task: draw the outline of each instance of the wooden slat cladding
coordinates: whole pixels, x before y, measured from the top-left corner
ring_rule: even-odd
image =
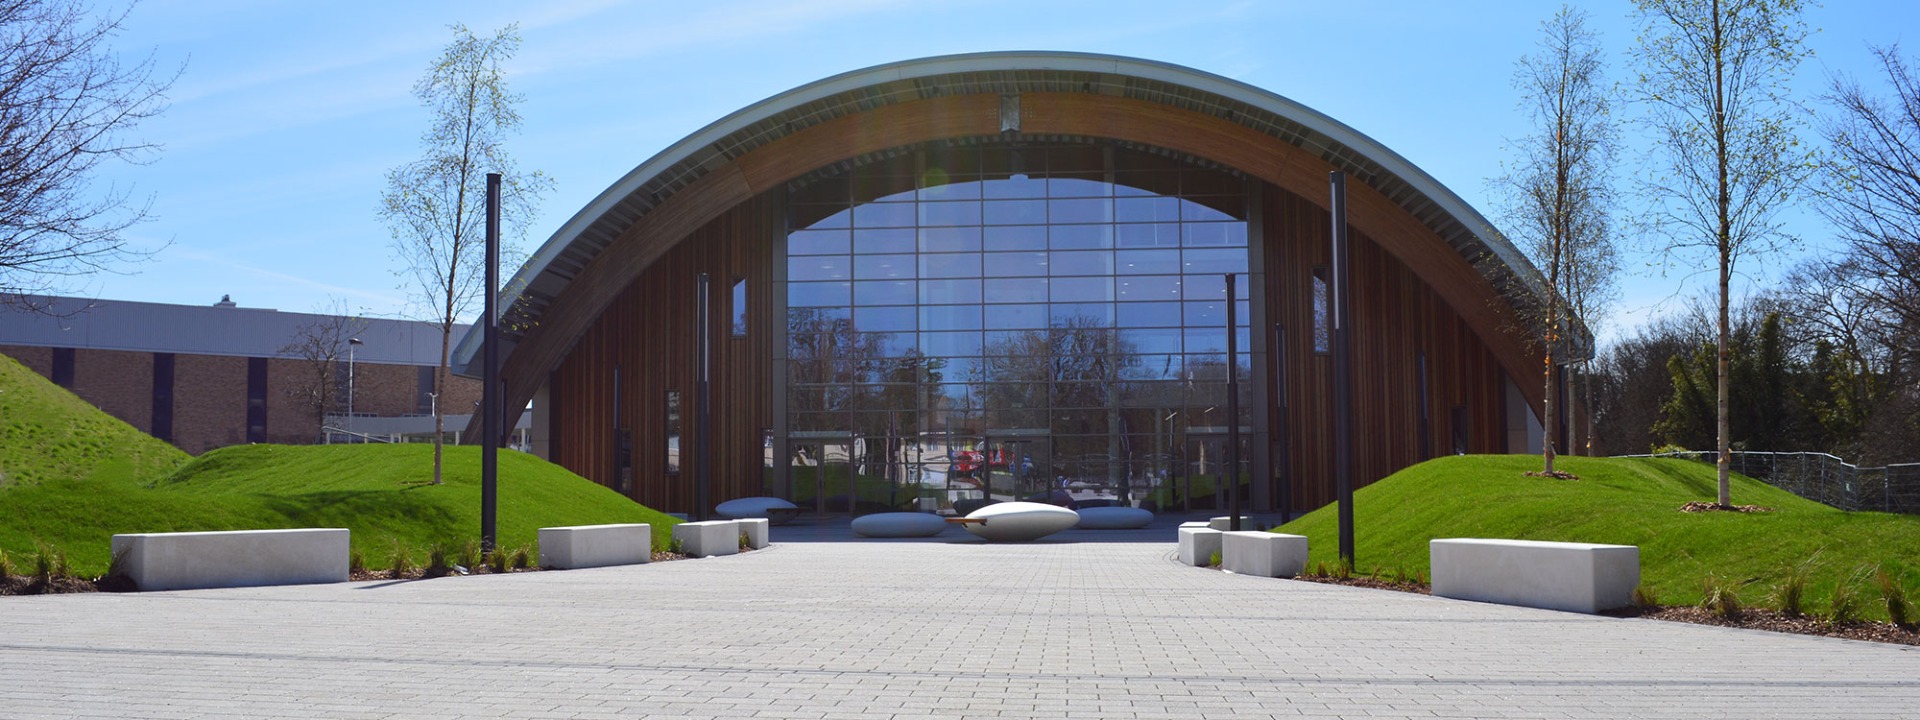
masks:
[[[694,181],[624,231],[555,298],[549,310],[503,363],[507,407],[522,407],[616,293],[643,275],[676,241],[745,201],[813,169],[868,153],[948,138],[989,136],[998,132],[999,95],[981,94],[904,102],[826,122],[756,149]],[[1022,93],[1023,132],[1036,136],[1074,135],[1131,141],[1213,159],[1314,202],[1322,201],[1330,164],[1312,153],[1229,120],[1166,105],[1122,97],[1068,93]],[[1500,333],[1515,322],[1491,284],[1428,227],[1362,181],[1349,185],[1353,228],[1382,239],[1382,245],[1451,304],[1460,318],[1476,329],[1510,373],[1524,373],[1537,367],[1536,355],[1520,339]],[[1522,383],[1519,389],[1531,406],[1540,407],[1538,383]]]
[[[1504,373],[1498,359],[1464,319],[1410,269],[1367,235],[1352,233],[1354,344],[1355,481],[1362,486],[1421,460],[1419,354],[1427,355],[1427,447],[1431,457],[1453,452],[1453,407],[1466,407],[1470,452],[1504,453]],[[1300,511],[1333,501],[1331,357],[1314,351],[1313,268],[1330,264],[1329,214],[1323,207],[1270,184],[1263,189],[1266,293],[1269,320],[1285,328],[1287,418],[1281,426],[1278,404],[1268,399],[1269,428],[1285,428],[1292,508]],[[1269,362],[1269,388],[1278,380]]]
[[[764,194],[736,206],[672,246],[606,307],[550,376],[553,460],[578,474],[613,488],[619,486],[615,465],[617,428],[628,428],[632,437],[632,479],[625,492],[638,502],[663,511],[694,512],[694,479],[699,459],[695,454],[696,322],[696,274],[710,275],[712,454],[712,488],[714,501],[760,494],[763,471],[762,430],[771,426],[769,371],[771,337],[769,241],[778,230]],[[666,400],[668,391],[680,392],[680,473],[670,477],[666,471]],[[732,283],[745,278],[749,287],[746,337],[732,337]],[[615,397],[615,369],[619,372],[619,398]]]

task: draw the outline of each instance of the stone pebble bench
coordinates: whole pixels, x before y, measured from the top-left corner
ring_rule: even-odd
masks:
[[[140,591],[152,591],[345,582],[349,576],[350,530],[343,528],[296,529],[128,534],[113,535],[110,548],[120,567]]]
[[[1454,538],[1430,540],[1432,594],[1441,597],[1578,612],[1593,613],[1629,605],[1640,578],[1637,546],[1519,540]]]

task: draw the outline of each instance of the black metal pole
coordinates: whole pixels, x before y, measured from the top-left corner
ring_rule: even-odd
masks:
[[[1331,172],[1332,274],[1331,302],[1332,332],[1333,392],[1335,472],[1337,494],[1340,556],[1350,568],[1355,566],[1354,535],[1353,528],[1351,366],[1350,346],[1351,334],[1347,200],[1343,172]]]
[[[496,547],[497,499],[497,449],[499,444],[502,402],[498,372],[498,327],[496,301],[499,282],[499,242],[501,173],[488,173],[486,177],[485,278],[482,326],[483,330],[482,471],[481,546],[484,551],[491,551]]]
[[[1227,404],[1228,428],[1225,476],[1227,480],[1230,518],[1229,531],[1241,531],[1241,506],[1238,488],[1239,436],[1239,418],[1236,322],[1237,318],[1236,281],[1234,273],[1226,273],[1225,278],[1226,295],[1227,369]]]
[[[706,272],[697,275],[697,325],[696,440],[695,497],[696,507],[693,515],[697,521],[709,520],[710,504],[711,455],[710,448],[710,395],[709,391],[710,369],[710,277]]]
[[[1288,400],[1284,325],[1276,323],[1274,327],[1275,388],[1274,399],[1276,409],[1275,434],[1277,440],[1273,457],[1279,480],[1278,494],[1280,518],[1279,523],[1284,524],[1291,521],[1291,465],[1288,415],[1290,411]]]

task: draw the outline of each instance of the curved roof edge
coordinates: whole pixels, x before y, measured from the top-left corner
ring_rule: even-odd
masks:
[[[1169,63],[1118,56],[1068,52],[1006,51],[939,56],[891,63],[842,73],[780,93],[727,115],[657,153],[621,177],[559,227],[502,289],[501,317],[520,327],[536,322],[569,281],[628,226],[690,182],[752,150],[831,119],[938,94],[942,86],[926,82],[944,77],[969,86],[991,85],[1003,92],[1053,90],[1083,84],[1071,80],[1082,76],[1104,88],[1126,78],[1169,87],[1143,91],[1159,102],[1228,111],[1232,120],[1307,149],[1381,192],[1433,229],[1512,302],[1531,302],[1547,292],[1544,276],[1489,221],[1454,192],[1397,153],[1355,129],[1288,98],[1236,80]],[[461,374],[478,375],[473,365],[482,333],[470,331],[453,351],[452,363]],[[1591,352],[1591,338],[1581,337],[1577,345]],[[519,338],[502,328],[510,343]],[[1172,98],[1170,88],[1187,91]]]

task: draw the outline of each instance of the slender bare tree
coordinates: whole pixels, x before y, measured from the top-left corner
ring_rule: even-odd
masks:
[[[128,189],[109,187],[102,192],[90,183],[94,170],[104,161],[147,162],[158,146],[126,136],[135,126],[165,109],[164,93],[177,75],[157,75],[151,58],[129,63],[120,59],[109,45],[132,8],[97,18],[81,0],[0,0],[0,302],[33,306],[27,295],[62,291],[64,279],[89,274],[148,254],[128,247],[121,233],[147,216],[145,204],[131,203]]]
[[[1730,299],[1732,277],[1740,257],[1771,251],[1792,240],[1781,231],[1776,214],[1793,200],[1813,167],[1811,152],[1799,143],[1800,120],[1786,88],[1798,64],[1807,56],[1800,0],[1636,0],[1643,28],[1635,52],[1640,68],[1637,86],[1658,151],[1654,169],[1642,180],[1656,227],[1667,236],[1669,251],[1710,250],[1716,263],[1718,291],[1716,342],[1716,398],[1719,505],[1730,506],[1731,413],[1729,401]]]
[[[1612,251],[1608,213],[1612,198],[1611,173],[1616,134],[1612,120],[1612,96],[1604,78],[1605,62],[1598,35],[1587,27],[1585,12],[1565,5],[1542,24],[1543,36],[1537,53],[1519,59],[1513,81],[1532,124],[1532,133],[1510,146],[1517,157],[1510,172],[1497,182],[1508,198],[1507,214],[1514,232],[1546,275],[1545,304],[1529,319],[1529,332],[1542,350],[1544,399],[1542,454],[1545,474],[1554,475],[1559,431],[1555,405],[1557,382],[1572,330],[1583,323],[1603,295],[1599,291],[1610,279]]]
[[[1890,97],[1879,97],[1861,86],[1857,79],[1844,76],[1834,77],[1825,99],[1833,111],[1824,117],[1820,130],[1832,152],[1820,184],[1823,200],[1820,210],[1835,225],[1848,250],[1839,262],[1845,264],[1848,293],[1875,311],[1882,327],[1920,327],[1920,81],[1901,57],[1897,45],[1873,50],[1886,75]],[[1912,356],[1920,347],[1912,337],[1891,344]]]
[[[349,343],[366,329],[366,319],[351,315],[345,301],[335,298],[318,310],[312,319],[298,326],[294,334],[280,350],[281,355],[298,361],[296,378],[286,386],[286,393],[303,411],[310,413],[318,430],[323,433],[326,415],[336,410],[340,403],[339,396],[344,390],[340,372],[341,364],[349,360]]]
[[[423,137],[424,157],[389,172],[380,210],[393,232],[392,249],[405,265],[417,300],[429,308],[442,336],[440,360],[435,375],[435,393],[447,387],[453,328],[480,304],[484,274],[485,175],[491,171],[503,174],[503,240],[520,235],[531,221],[538,196],[552,185],[540,172],[521,173],[504,146],[507,136],[518,129],[521,119],[514,107],[523,99],[507,90],[502,64],[513,56],[521,44],[516,25],[509,25],[488,38],[477,37],[463,25],[453,25],[454,38],[413,90],[432,117]],[[441,483],[445,403],[436,403],[433,484]]]

